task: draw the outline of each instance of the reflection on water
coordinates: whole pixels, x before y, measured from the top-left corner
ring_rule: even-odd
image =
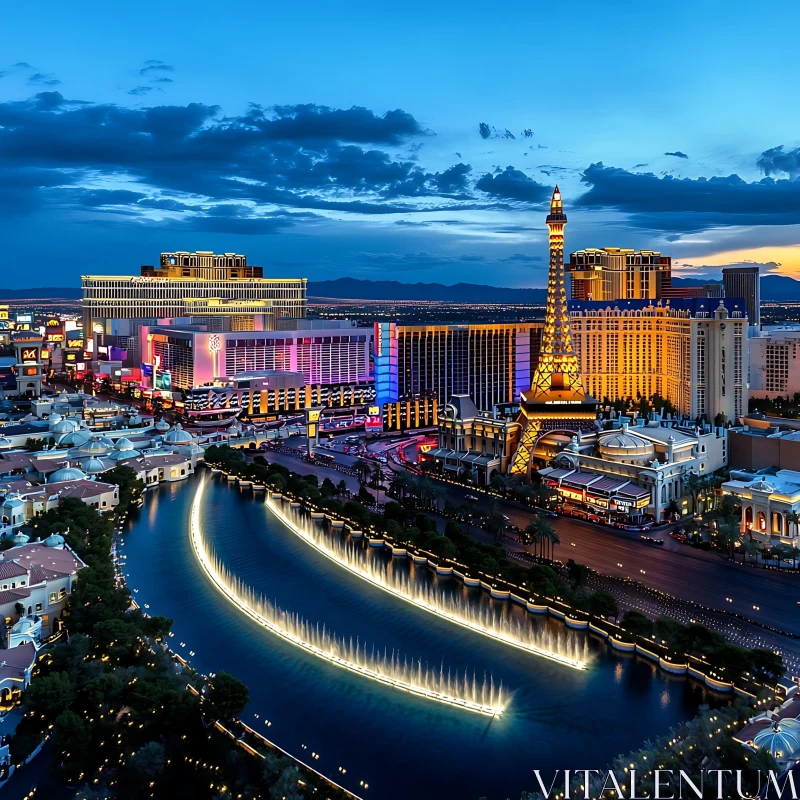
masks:
[[[270,634],[235,609],[212,588],[193,555],[189,539],[189,515],[196,477],[186,484],[168,484],[147,495],[143,509],[130,517],[124,545],[130,586],[140,589],[136,600],[175,620],[173,646],[203,672],[229,671],[249,684],[251,702],[243,718],[291,752],[320,754],[314,765],[357,793],[374,798],[509,798],[534,787],[533,769],[604,768],[616,754],[630,750],[692,715],[710,695],[698,684],[651,670],[650,665],[632,656],[610,652],[604,642],[583,634],[591,663],[586,671],[573,670],[476,634],[398,600],[337,566],[289,532],[265,507],[263,498],[213,480],[206,488],[203,525],[221,560],[243,581],[279,605],[345,635],[374,643],[378,650],[395,648],[435,665],[444,660],[456,672],[492,672],[495,681],[516,691],[503,717],[492,720],[400,693],[329,665]],[[493,602],[484,594],[395,559],[387,567],[427,581],[435,588],[514,616],[525,610]],[[536,618],[527,622],[558,631],[560,622]],[[370,783],[366,793],[359,782]]]

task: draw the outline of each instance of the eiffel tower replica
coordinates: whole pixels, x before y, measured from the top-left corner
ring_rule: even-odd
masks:
[[[563,210],[560,191],[556,185],[551,200],[550,213],[545,220],[549,230],[550,260],[546,312],[538,365],[533,375],[531,389],[521,394],[519,422],[521,426],[521,435],[509,470],[512,475],[530,477],[533,455],[540,438],[550,432],[578,433],[594,430],[598,403],[585,393],[571,339],[565,284],[564,256],[564,228],[568,220]]]

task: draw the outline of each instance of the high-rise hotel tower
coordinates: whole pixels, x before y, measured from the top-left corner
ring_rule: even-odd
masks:
[[[577,359],[573,349],[566,295],[564,260],[564,228],[568,219],[564,213],[560,191],[556,185],[551,201],[550,213],[547,217],[550,253],[547,304],[538,365],[533,375],[530,389],[521,394],[519,422],[521,426],[521,437],[510,468],[512,474],[529,476],[536,446],[540,438],[547,433],[556,431],[573,432],[593,430],[595,426],[597,402],[587,395],[583,387]]]
[[[140,276],[82,276],[83,297],[82,301],[84,330],[91,333],[93,324],[98,323],[104,328],[109,320],[153,320],[167,318],[191,317],[203,322],[224,316],[239,320],[238,329],[271,329],[280,317],[304,318],[306,302],[306,278],[264,278],[262,268],[248,265],[245,256],[232,253],[216,254],[208,250],[194,253],[184,252],[161,253],[159,266],[142,266]]]

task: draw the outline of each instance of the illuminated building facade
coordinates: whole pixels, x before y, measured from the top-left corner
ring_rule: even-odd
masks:
[[[519,323],[432,325],[399,325],[392,323],[376,323],[374,336],[375,346],[374,360],[376,385],[382,403],[432,396],[440,406],[454,395],[469,395],[479,409],[487,411],[499,403],[516,401],[530,384],[530,375],[537,362],[542,329],[542,322]]]
[[[571,280],[571,299],[578,300],[660,299],[666,288],[671,287],[671,258],[656,251],[613,248],[592,249],[571,252],[569,262],[569,269]]]
[[[316,407],[336,409],[375,405],[375,388],[372,382],[332,385],[306,384],[302,373],[266,371],[262,373],[241,374],[225,380],[218,380],[211,386],[198,386],[183,392],[184,413],[191,420],[223,419],[240,411],[245,418],[257,421],[270,421],[280,416],[299,415],[309,408]]]
[[[604,302],[573,302],[569,309],[575,352],[587,391],[605,404],[620,399],[650,398],[656,394],[670,401],[679,413],[712,421],[720,414],[732,422],[746,412],[748,363],[747,320],[744,301],[734,298],[716,299],[696,298],[687,300]]]
[[[564,229],[567,223],[560,192],[556,185],[551,201],[550,213],[547,217],[550,255],[546,312],[538,363],[533,373],[530,388],[521,394],[519,415],[520,439],[509,468],[512,474],[529,477],[540,439],[549,433],[560,431],[582,431],[594,429],[597,409],[597,404],[584,390],[578,362],[573,349],[566,295],[564,261]]]
[[[264,278],[262,267],[248,266],[244,256],[233,254],[215,254],[211,252],[185,253],[162,253],[159,266],[142,266],[140,276],[82,276],[83,297],[82,302],[84,331],[91,331],[95,322],[105,329],[109,320],[157,320],[162,318],[237,316],[264,317],[268,326],[281,317],[304,318],[306,303],[306,278],[272,279]],[[253,308],[242,308],[248,304]],[[220,311],[220,305],[227,307]]]
[[[604,429],[585,434],[578,432],[567,445],[556,454],[551,465],[538,471],[545,483],[556,491],[563,505],[570,510],[597,520],[634,523],[644,521],[645,514],[660,522],[676,505],[683,514],[691,512],[686,496],[686,481],[691,474],[707,475],[723,467],[727,464],[727,432],[724,428],[683,423],[651,413],[647,419],[638,416],[633,420],[627,417],[612,419]]]
[[[43,348],[44,339],[42,335],[32,331],[24,332],[13,333],[12,340],[15,350],[17,363],[15,370],[17,389],[18,394],[30,397],[40,397],[46,367],[45,352]]]
[[[349,321],[328,321],[325,327],[254,332],[210,332],[187,326],[142,326],[140,330],[140,344],[143,360],[143,374],[149,378],[148,386],[162,391],[183,390],[213,383],[216,378],[231,378],[243,373],[269,370],[301,373],[306,385],[338,385],[370,381],[370,352],[372,345],[372,330],[354,328]]]

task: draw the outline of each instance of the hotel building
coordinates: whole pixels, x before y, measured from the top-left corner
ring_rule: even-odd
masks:
[[[591,300],[600,301],[626,299],[660,299],[664,289],[671,286],[671,258],[656,251],[613,248],[590,249],[571,252],[568,267],[571,279],[571,299],[576,300]]]
[[[777,397],[793,397],[795,393],[800,392],[800,362],[797,358],[800,354],[800,326],[787,325],[766,329],[758,336],[751,338],[749,342],[750,356],[750,396],[773,399]]]
[[[756,328],[760,327],[760,269],[757,265],[750,267],[727,267],[722,270],[724,293],[726,297],[735,297],[744,298],[746,306],[749,325]]]
[[[539,322],[521,323],[431,325],[397,325],[390,323],[376,323],[374,336],[375,346],[375,375],[380,401],[385,402],[431,396],[441,405],[454,395],[469,395],[480,410],[490,411],[497,403],[518,401],[521,392],[530,386],[531,372],[536,366],[543,324]]]
[[[140,331],[140,345],[145,373],[151,387],[165,391],[184,390],[211,384],[217,379],[232,378],[243,373],[271,371],[300,373],[306,385],[336,385],[371,381],[370,359],[372,329],[357,329],[351,321],[292,321],[298,328],[268,331],[232,332],[210,332],[195,326],[141,326]]]
[[[570,322],[575,350],[587,392],[602,402],[658,395],[670,401],[679,413],[712,421],[720,413],[729,421],[735,421],[746,412],[748,363],[747,319],[744,301],[734,298],[718,299],[697,298],[662,301],[634,300],[615,302],[573,302],[570,306]]]
[[[113,334],[109,326],[112,320],[152,320],[188,317],[199,323],[232,316],[232,325],[243,330],[275,328],[275,321],[282,317],[302,318],[305,314],[306,300],[306,278],[264,279],[262,267],[247,265],[245,256],[229,253],[222,254],[200,251],[195,253],[182,252],[162,253],[158,266],[142,266],[140,276],[82,276],[83,331],[93,331],[96,324],[106,333]]]

